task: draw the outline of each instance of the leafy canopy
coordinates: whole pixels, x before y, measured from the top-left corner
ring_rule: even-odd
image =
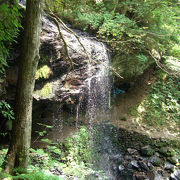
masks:
[[[54,12],[69,22],[75,27],[91,31],[96,34],[98,38],[108,43],[115,52],[119,54],[124,54],[131,56],[141,57],[146,56],[146,59],[152,59],[150,52],[155,49],[164,64],[168,60],[177,61],[180,57],[179,50],[180,44],[179,27],[180,23],[179,18],[180,13],[179,1],[175,0],[127,0],[117,1],[119,0],[104,0],[100,1],[90,0],[60,0],[52,1],[48,0],[51,8]],[[137,58],[141,61],[143,58]]]
[[[13,5],[6,3],[4,3],[0,5],[0,74],[4,74],[5,70],[4,68],[7,66],[6,58],[7,58],[9,54],[9,50],[13,42],[15,42],[15,40],[18,35],[19,29],[21,26],[20,22],[21,14],[20,14],[18,5],[16,3]]]

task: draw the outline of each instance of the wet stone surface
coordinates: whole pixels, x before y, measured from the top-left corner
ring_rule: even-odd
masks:
[[[168,180],[170,179],[175,180],[179,180],[180,176],[180,166],[178,165],[179,159],[177,157],[179,157],[176,153],[172,155],[168,155],[159,152],[159,147],[154,145],[156,140],[145,137],[137,133],[133,133],[126,131],[122,129],[118,129],[108,124],[102,127],[105,128],[104,132],[109,132],[109,134],[104,133],[103,136],[105,140],[110,139],[111,145],[106,147],[106,151],[102,149],[100,144],[97,148],[101,149],[101,154],[108,154],[110,160],[109,164],[108,171],[111,171],[112,177],[113,180]],[[169,157],[175,157],[177,158],[176,164],[170,163]],[[122,152],[120,156],[116,154],[117,149]],[[164,142],[164,149],[169,149],[167,144]],[[114,137],[114,133],[119,140],[117,143]],[[176,152],[172,149],[167,151],[170,152]],[[136,139],[139,139],[138,145]],[[107,149],[111,149],[111,151],[107,151]],[[123,150],[120,148],[124,147]],[[144,141],[139,141],[142,139]],[[113,134],[110,133],[113,132]],[[133,136],[133,138],[130,137]],[[134,139],[134,141],[131,140]],[[173,153],[168,153],[171,154]]]

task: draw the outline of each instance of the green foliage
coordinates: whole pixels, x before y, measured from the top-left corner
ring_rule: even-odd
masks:
[[[7,65],[6,59],[9,54],[9,49],[12,42],[15,42],[15,38],[17,37],[19,30],[19,29],[21,26],[20,21],[21,15],[19,11],[19,9],[17,5],[13,5],[13,6],[6,3],[2,3],[4,4],[0,5],[0,50],[1,48],[0,55],[0,74],[4,74],[5,68]]]
[[[91,145],[91,138],[90,131],[88,131],[86,127],[81,127],[81,129],[73,136],[69,138],[67,138],[63,144],[64,153],[63,151],[62,154],[62,160],[65,162],[66,166],[63,170],[69,174],[71,174],[79,179],[88,179],[88,176],[95,173],[95,172],[94,168],[93,170],[90,164],[93,160],[94,157],[95,159],[95,154],[96,154]],[[96,173],[100,173],[98,172],[96,172]]]
[[[62,180],[64,179],[53,175],[46,174],[46,173],[39,169],[40,170],[35,170],[26,174],[21,174],[16,176],[12,176],[13,179],[24,180]]]
[[[55,143],[48,139],[43,139],[42,138],[43,142],[47,142],[49,144],[46,148],[45,150],[41,149],[37,149],[37,150],[31,148],[30,151],[31,167],[32,165],[35,169],[40,168],[44,170],[51,169],[55,167],[59,167],[62,171],[69,175],[73,175],[73,176],[83,180],[87,176],[94,173],[95,171],[90,167],[89,163],[91,162],[93,153],[91,148],[90,147],[90,133],[87,129],[86,127],[82,127],[74,136],[68,138],[62,143]],[[33,167],[32,170],[33,172]]]
[[[2,165],[4,161],[4,159],[8,150],[9,149],[4,149],[0,150],[0,173],[2,169],[1,168]]]
[[[9,120],[13,120],[14,118],[14,113],[11,107],[6,101],[2,100],[0,100],[0,113],[1,115]]]
[[[40,137],[44,137],[47,133],[47,130],[53,128],[53,126],[45,125],[47,124],[37,123],[39,125],[44,127],[45,128],[41,131],[34,131],[39,135],[33,143],[37,141]],[[41,139],[41,141],[46,142],[50,144],[54,144],[53,143],[51,140],[47,139]]]
[[[31,148],[30,151],[31,152],[30,154],[31,158],[33,158],[35,162],[34,163],[36,163],[35,166],[30,165],[28,168],[28,171],[25,173],[20,174],[19,172],[23,172],[23,170],[15,169],[14,170],[15,177],[8,174],[2,173],[1,174],[2,168],[0,168],[0,179],[8,178],[11,179],[16,179],[21,180],[19,179],[26,180],[61,180],[65,179],[54,175],[52,175],[50,174],[45,171],[47,168],[53,167],[50,160],[51,158],[49,154],[45,152],[44,151],[43,149],[39,149],[35,150]],[[4,149],[0,150],[0,167],[1,167],[4,161],[5,156],[7,152],[7,149]],[[34,162],[31,160],[32,164]],[[43,170],[41,169],[42,167],[43,169]]]
[[[74,161],[80,162],[84,162],[83,161],[87,163],[90,162],[91,158],[90,138],[90,132],[84,127],[82,127],[79,132],[72,137],[66,139],[65,143],[64,144],[67,149],[66,154],[68,151],[68,153],[65,157],[70,163]]]
[[[118,13],[115,15],[111,13],[106,13],[104,16],[104,20],[102,25],[100,27],[98,32],[101,38],[102,37],[106,37],[106,38],[110,36],[112,40],[121,40],[123,36],[125,34],[130,37],[133,37],[133,32],[132,30],[136,28],[136,23],[128,18],[123,14],[118,14]]]
[[[53,10],[67,21],[73,24],[74,27],[92,31],[96,33],[97,37],[104,41],[119,55],[124,55],[131,59],[131,56],[137,57],[135,61],[137,60],[141,61],[130,64],[139,64],[145,67],[151,63],[147,62],[153,60],[149,53],[154,50],[162,56],[163,56],[163,63],[169,67],[172,65],[166,62],[169,58],[173,61],[179,59],[179,50],[180,38],[179,24],[180,26],[179,15],[180,9],[178,5],[178,1],[170,0],[164,0],[160,1],[152,0],[148,0],[144,1],[138,0],[131,1],[127,0],[118,1],[114,0],[107,0],[97,4],[92,0],[67,0],[69,1],[60,0],[58,5],[54,4],[51,8]]]
[[[148,59],[145,55],[141,54],[139,54],[140,55],[137,55],[138,60],[139,58],[139,63],[140,61],[143,65]]]
[[[139,114],[141,117],[143,123],[153,126],[157,127],[161,127],[165,125],[169,128],[168,129],[176,131],[176,129],[180,124],[180,101],[179,103],[180,95],[178,87],[180,86],[178,79],[168,77],[167,79],[163,80],[162,79],[158,81],[157,82],[152,88],[152,90],[148,93],[148,97],[141,103],[137,109],[139,109]]]

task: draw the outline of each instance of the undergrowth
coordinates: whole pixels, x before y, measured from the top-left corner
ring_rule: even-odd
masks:
[[[145,100],[138,105],[135,110],[132,114],[133,114],[139,117],[141,121],[141,123],[144,123],[150,126],[159,127],[167,127],[169,130],[176,131],[180,124],[180,98],[179,87],[180,83],[178,78],[172,77],[168,77],[163,80],[163,79],[156,80],[158,81],[153,85],[151,90],[149,91],[147,96]]]
[[[11,176],[6,174],[1,173],[2,167],[0,170],[0,174],[1,174],[0,179],[7,177],[11,180],[12,179],[38,180],[51,180],[71,178],[73,177],[82,180],[88,179],[94,176],[94,174],[97,174],[106,180],[104,173],[100,170],[95,169],[91,164],[95,155],[95,153],[91,147],[90,140],[90,131],[85,127],[81,127],[79,131],[73,136],[65,139],[65,141],[56,143],[48,139],[42,139],[42,141],[49,144],[43,149],[36,149],[30,148],[30,154],[29,165],[26,173],[22,174],[18,173],[24,170],[14,169],[15,176]],[[7,149],[3,150],[0,150],[0,168],[7,152]]]
[[[29,165],[26,173],[20,173],[19,169],[14,169],[14,174],[13,176],[6,174],[2,174],[2,168],[0,168],[0,179],[8,178],[7,180],[19,179],[26,180],[58,180],[69,179],[88,180],[93,179],[91,180],[100,179],[107,180],[109,179],[105,174],[100,168],[95,167],[94,161],[101,161],[97,150],[99,147],[103,146],[102,153],[106,150],[104,142],[107,142],[107,137],[110,138],[112,137],[111,141],[115,146],[120,148],[122,146],[117,141],[116,143],[117,137],[113,136],[116,134],[116,128],[110,125],[106,125],[105,129],[100,126],[96,125],[95,130],[98,132],[94,132],[95,144],[97,148],[93,148],[91,140],[91,133],[86,127],[82,127],[74,136],[64,139],[66,140],[63,142],[56,143],[52,141],[47,139],[43,139],[42,141],[50,144],[43,149],[30,149],[30,156]],[[0,150],[0,166],[2,165],[5,156],[7,152],[7,148],[3,150]],[[158,146],[164,147],[168,146],[174,146],[171,141],[170,144],[164,143],[161,141],[159,141]],[[106,148],[110,148],[109,144]],[[107,135],[105,139],[105,134]],[[179,151],[176,152],[179,153]]]

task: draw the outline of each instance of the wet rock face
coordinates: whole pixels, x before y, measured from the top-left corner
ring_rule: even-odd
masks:
[[[68,45],[69,55],[73,62],[73,67],[71,67],[71,63],[67,57],[64,47],[63,41],[60,39],[58,30],[56,26],[47,18],[43,16],[43,22],[41,40],[41,47],[40,51],[41,57],[39,65],[39,69],[40,68],[47,64],[51,72],[49,78],[46,79],[44,78],[37,79],[35,88],[34,97],[37,100],[43,100],[48,99],[51,101],[55,101],[62,102],[68,108],[75,106],[80,103],[85,104],[87,103],[87,99],[88,93],[90,86],[95,85],[98,81],[104,77],[100,76],[107,71],[108,61],[108,55],[104,44],[98,42],[94,40],[86,38],[81,32],[77,32],[81,42],[83,44],[91,58],[91,63],[89,63],[89,60],[83,48],[73,34],[70,33],[64,30],[62,32],[66,41]],[[49,84],[48,91],[45,86],[48,82]],[[103,91],[101,88],[98,90]]]
[[[40,54],[40,60],[38,70],[43,69],[39,72],[39,76],[36,80],[35,89],[33,97],[38,101],[41,100],[46,100],[63,103],[65,109],[74,109],[78,104],[82,104],[85,108],[88,100],[87,96],[89,92],[90,87],[92,89],[99,84],[98,92],[98,96],[101,96],[105,88],[103,84],[106,81],[103,79],[106,75],[108,63],[108,54],[104,45],[104,44],[94,40],[91,37],[90,39],[88,34],[77,31],[76,32],[78,35],[82,44],[83,44],[91,58],[91,63],[89,63],[89,59],[83,48],[73,34],[68,32],[63,29],[62,32],[66,41],[68,45],[68,49],[70,57],[74,63],[72,68],[67,56],[62,39],[60,38],[58,30],[55,24],[44,15],[42,25],[41,41]],[[8,80],[10,84],[16,85],[18,73],[13,69],[12,73],[10,70],[8,77]],[[16,54],[15,59],[20,53],[20,48],[19,46],[15,49],[16,53],[11,54]],[[46,65],[48,69],[48,72],[44,71],[43,70]],[[21,5],[25,3],[25,1],[20,1]]]

